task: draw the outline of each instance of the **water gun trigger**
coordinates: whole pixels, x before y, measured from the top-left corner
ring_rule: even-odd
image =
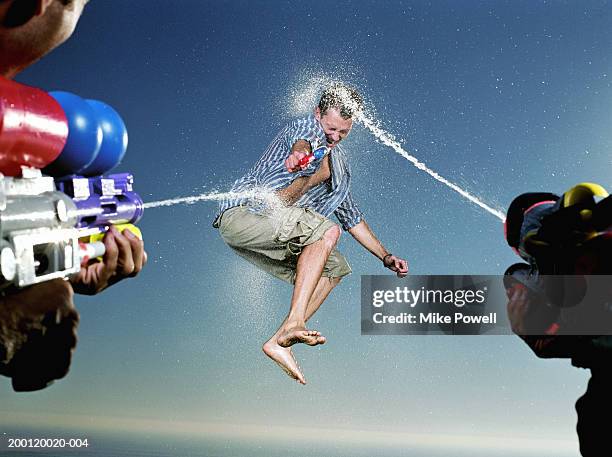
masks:
[[[101,261],[106,249],[102,241],[106,232],[106,231],[79,238],[79,242],[84,256],[84,263],[87,263],[89,260],[94,259]],[[118,224],[113,226],[120,232],[122,232],[127,229],[142,241],[143,238],[141,230],[136,226],[132,224]]]

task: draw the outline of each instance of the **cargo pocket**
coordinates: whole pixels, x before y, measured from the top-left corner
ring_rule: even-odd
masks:
[[[317,214],[306,208],[292,208],[289,215],[283,221],[276,235],[275,240],[280,243],[286,245],[286,256],[296,256],[300,255],[304,246],[313,243],[312,237],[319,226],[325,223],[325,219],[318,217]]]

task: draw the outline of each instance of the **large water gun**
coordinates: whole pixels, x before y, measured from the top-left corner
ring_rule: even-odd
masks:
[[[86,100],[67,92],[47,92],[0,77],[0,289],[10,286],[22,287],[57,278],[65,278],[80,271],[82,265],[104,254],[104,245],[100,240],[111,225],[120,225],[119,230],[126,228],[142,239],[140,232],[134,225],[143,215],[143,201],[133,190],[133,176],[128,173],[104,175],[121,161],[127,148],[127,131],[121,118],[111,107],[99,101]]]
[[[612,198],[602,186],[594,183],[581,183],[571,188],[561,196],[547,193],[530,193],[519,196],[512,203],[508,211],[505,228],[508,244],[523,258],[536,266],[540,274],[564,274],[587,273],[592,270],[602,274],[607,271],[612,272],[612,259],[604,253],[610,251],[612,244]],[[542,215],[532,227],[523,227],[523,219],[540,211]],[[520,233],[526,228],[527,233]]]

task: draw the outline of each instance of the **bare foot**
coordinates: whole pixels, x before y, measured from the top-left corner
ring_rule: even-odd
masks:
[[[302,384],[306,384],[305,379],[292,353],[291,349],[280,346],[272,341],[269,341],[264,344],[262,348],[265,354],[275,362],[291,377]]]
[[[313,346],[325,343],[326,339],[320,332],[313,330],[308,330],[300,326],[296,326],[282,332],[277,339],[278,346],[289,347],[297,343],[302,343]]]

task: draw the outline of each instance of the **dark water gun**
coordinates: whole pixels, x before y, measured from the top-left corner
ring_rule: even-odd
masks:
[[[327,152],[328,148],[325,146],[321,146],[313,151],[312,153],[305,156],[300,159],[299,163],[300,167],[304,167],[309,165],[313,160],[317,160],[323,158]]]
[[[127,148],[127,131],[121,118],[111,107],[99,101],[86,100],[67,92],[47,92],[0,77],[0,289],[11,285],[22,287],[57,278],[65,278],[80,271],[81,265],[104,254],[104,245],[100,240],[111,225],[120,225],[119,230],[127,228],[141,238],[140,231],[133,225],[143,216],[143,201],[133,190],[133,176],[128,173],[104,175],[121,161]]]
[[[507,214],[506,225],[506,237],[509,245],[523,258],[536,266],[540,274],[608,274],[612,273],[612,257],[603,254],[609,253],[612,245],[612,197],[601,185],[593,183],[581,183],[571,188],[561,196],[547,193],[530,193],[519,196],[511,204]],[[542,215],[532,229],[524,233],[523,221],[531,214],[537,214],[540,210]]]
[[[521,263],[515,264],[508,268],[503,279],[507,290],[516,289],[528,292],[529,301],[542,305],[531,308],[523,323],[527,332],[532,335],[555,335],[564,325],[566,331],[579,322],[576,317],[587,318],[608,327],[610,317],[608,313],[603,316],[593,314],[607,307],[611,299],[609,286],[601,287],[598,277],[612,274],[612,198],[602,186],[594,183],[581,183],[571,188],[561,196],[550,193],[526,193],[515,198],[508,209],[505,227],[507,243],[529,264]],[[572,315],[565,313],[565,322],[562,327],[562,309],[569,309],[582,303],[596,304],[579,309],[583,314]]]

